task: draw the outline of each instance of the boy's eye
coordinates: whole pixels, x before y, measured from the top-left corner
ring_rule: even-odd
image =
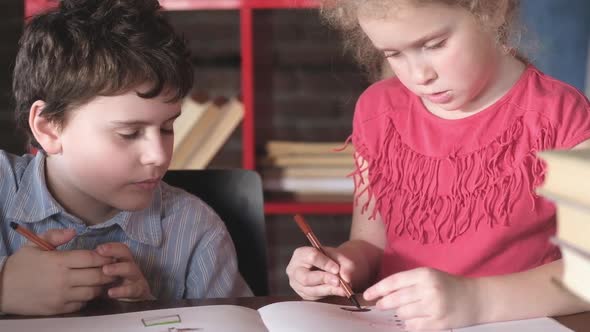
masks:
[[[139,135],[139,131],[135,131],[131,133],[124,133],[126,134],[120,133],[118,133],[118,135],[125,139],[127,139],[129,140],[137,138]]]
[[[436,49],[440,48],[444,46],[446,42],[446,39],[445,39],[431,45],[425,45],[425,48],[428,49]]]
[[[173,127],[167,128],[163,127],[165,128],[161,128],[161,132],[164,134],[169,135],[174,134],[174,130]]]

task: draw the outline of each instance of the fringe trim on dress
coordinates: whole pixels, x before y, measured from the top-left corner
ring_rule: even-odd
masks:
[[[348,138],[345,145],[352,139],[355,144],[355,154],[356,168],[352,175],[355,185],[355,205],[360,196],[368,192],[368,199],[361,208],[362,213],[371,212],[370,219],[375,219],[377,212],[381,214],[388,233],[392,231],[398,236],[406,235],[422,243],[451,242],[471,228],[477,229],[483,225],[491,228],[499,225],[508,226],[513,222],[510,218],[516,196],[525,185],[534,209],[535,195],[534,189],[542,183],[546,169],[544,163],[535,156],[537,152],[552,146],[555,134],[553,128],[548,124],[548,128],[542,129],[534,140],[532,147],[525,155],[516,160],[515,151],[516,144],[523,134],[524,127],[522,116],[489,145],[471,153],[460,155],[454,153],[445,158],[434,158],[419,154],[403,143],[391,119],[387,125],[386,139],[373,160],[366,160],[361,165],[358,156],[367,157],[367,146],[357,144],[362,141],[352,136]],[[438,194],[441,167],[450,168],[453,174],[450,194],[445,195]],[[371,185],[365,185],[361,175],[368,170]],[[373,211],[367,211],[372,200],[376,203]]]

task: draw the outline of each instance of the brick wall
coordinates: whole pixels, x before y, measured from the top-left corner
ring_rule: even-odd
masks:
[[[24,10],[22,0],[2,0],[0,3],[0,34],[1,38],[0,47],[0,149],[6,150],[15,153],[22,153],[24,149],[24,137],[16,132],[13,119],[14,110],[11,95],[11,89],[12,71],[17,48],[18,39],[22,31],[23,17]]]
[[[314,10],[261,10],[254,13],[256,51],[255,55],[256,99],[255,113],[258,150],[262,151],[265,141],[270,139],[336,141],[344,141],[351,131],[352,113],[356,99],[367,83],[356,66],[342,51],[338,36],[323,25]],[[195,66],[195,89],[208,91],[212,96],[232,96],[240,94],[240,65],[239,14],[234,11],[194,11],[190,12],[167,12],[168,17],[189,42]],[[238,132],[213,162],[212,167],[239,167],[240,144]]]

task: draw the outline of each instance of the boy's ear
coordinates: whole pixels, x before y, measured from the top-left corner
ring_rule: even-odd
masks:
[[[41,100],[36,100],[30,108],[29,117],[29,126],[36,140],[47,154],[57,154],[61,153],[60,128],[54,123],[50,121],[41,114],[46,105],[45,102]]]

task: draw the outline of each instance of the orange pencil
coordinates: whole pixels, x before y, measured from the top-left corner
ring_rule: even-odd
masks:
[[[329,258],[330,258],[324,250],[320,243],[318,239],[313,232],[310,227],[302,216],[297,213],[294,218],[298,226],[308,239],[314,248],[318,250],[324,255]],[[338,275],[339,280],[341,285],[345,291],[350,302],[359,309],[362,309],[354,294],[349,284],[345,281]]]
[[[52,251],[56,249],[55,247],[48,243],[38,236],[29,230],[25,228],[14,222],[10,222],[10,227],[14,229],[15,231],[23,236],[43,249],[47,251]]]

